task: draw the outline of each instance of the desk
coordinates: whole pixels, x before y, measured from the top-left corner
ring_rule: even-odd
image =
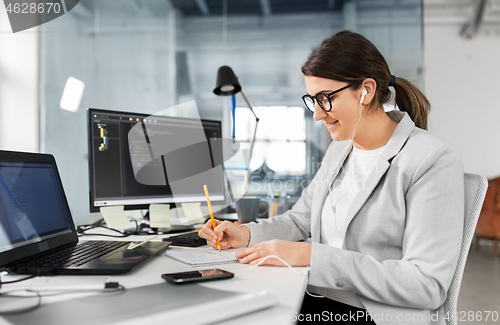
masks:
[[[307,281],[307,268],[294,268],[261,266],[245,271],[252,266],[235,263],[222,265],[219,267],[232,272],[236,274],[233,279],[203,283],[199,284],[205,287],[241,293],[251,293],[266,290],[278,299],[279,305],[218,323],[225,325],[239,324],[238,325],[259,323],[261,325],[292,324],[292,314],[299,311]],[[128,289],[165,282],[160,274],[210,268],[211,267],[191,267],[178,262],[165,256],[155,256],[128,274],[111,277],[111,281],[117,281]],[[76,298],[88,295],[88,293],[72,294],[42,298],[42,305]],[[29,285],[30,280],[16,284],[6,285],[2,289],[22,288]],[[73,280],[75,285],[82,282],[85,276],[56,276],[62,278]],[[125,240],[145,240],[145,236],[127,237]],[[85,236],[84,240],[102,240],[102,237]],[[0,317],[0,325],[12,324]],[[192,248],[171,247],[172,250],[183,250]],[[196,307],[193,307],[193,312],[196,312]],[[136,323],[143,325],[140,321]],[[5,277],[5,281],[10,280]],[[113,299],[111,295],[109,299]]]

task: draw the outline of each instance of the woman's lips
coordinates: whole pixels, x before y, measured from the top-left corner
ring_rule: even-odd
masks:
[[[326,122],[324,123],[328,130],[330,130],[337,124],[338,120],[332,123],[326,123]]]

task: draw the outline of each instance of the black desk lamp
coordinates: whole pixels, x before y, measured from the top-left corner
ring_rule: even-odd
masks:
[[[251,174],[250,163],[252,156],[254,144],[256,136],[257,127],[259,120],[254,111],[253,106],[243,90],[237,78],[232,69],[228,66],[223,66],[219,68],[217,76],[217,83],[215,88],[213,91],[216,95],[223,96],[229,96],[241,92],[244,99],[255,118],[256,123],[253,136],[250,143],[250,144],[247,173],[243,192],[245,194],[247,193]],[[233,141],[234,139],[234,133],[233,135]]]

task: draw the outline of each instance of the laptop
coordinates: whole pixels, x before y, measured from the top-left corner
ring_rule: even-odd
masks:
[[[130,242],[124,241],[79,241],[53,155],[4,151],[0,151],[0,267],[17,273],[47,275],[54,274],[110,275],[127,273],[153,256],[159,254],[169,246],[171,242],[147,242],[133,249],[128,249]]]

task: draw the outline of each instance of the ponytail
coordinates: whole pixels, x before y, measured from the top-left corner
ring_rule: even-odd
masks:
[[[395,100],[396,104],[401,111],[407,112],[411,119],[412,119],[416,126],[422,129],[427,130],[428,125],[427,121],[430,110],[430,103],[424,94],[414,85],[406,79],[398,77],[396,78],[393,86],[395,90]]]

